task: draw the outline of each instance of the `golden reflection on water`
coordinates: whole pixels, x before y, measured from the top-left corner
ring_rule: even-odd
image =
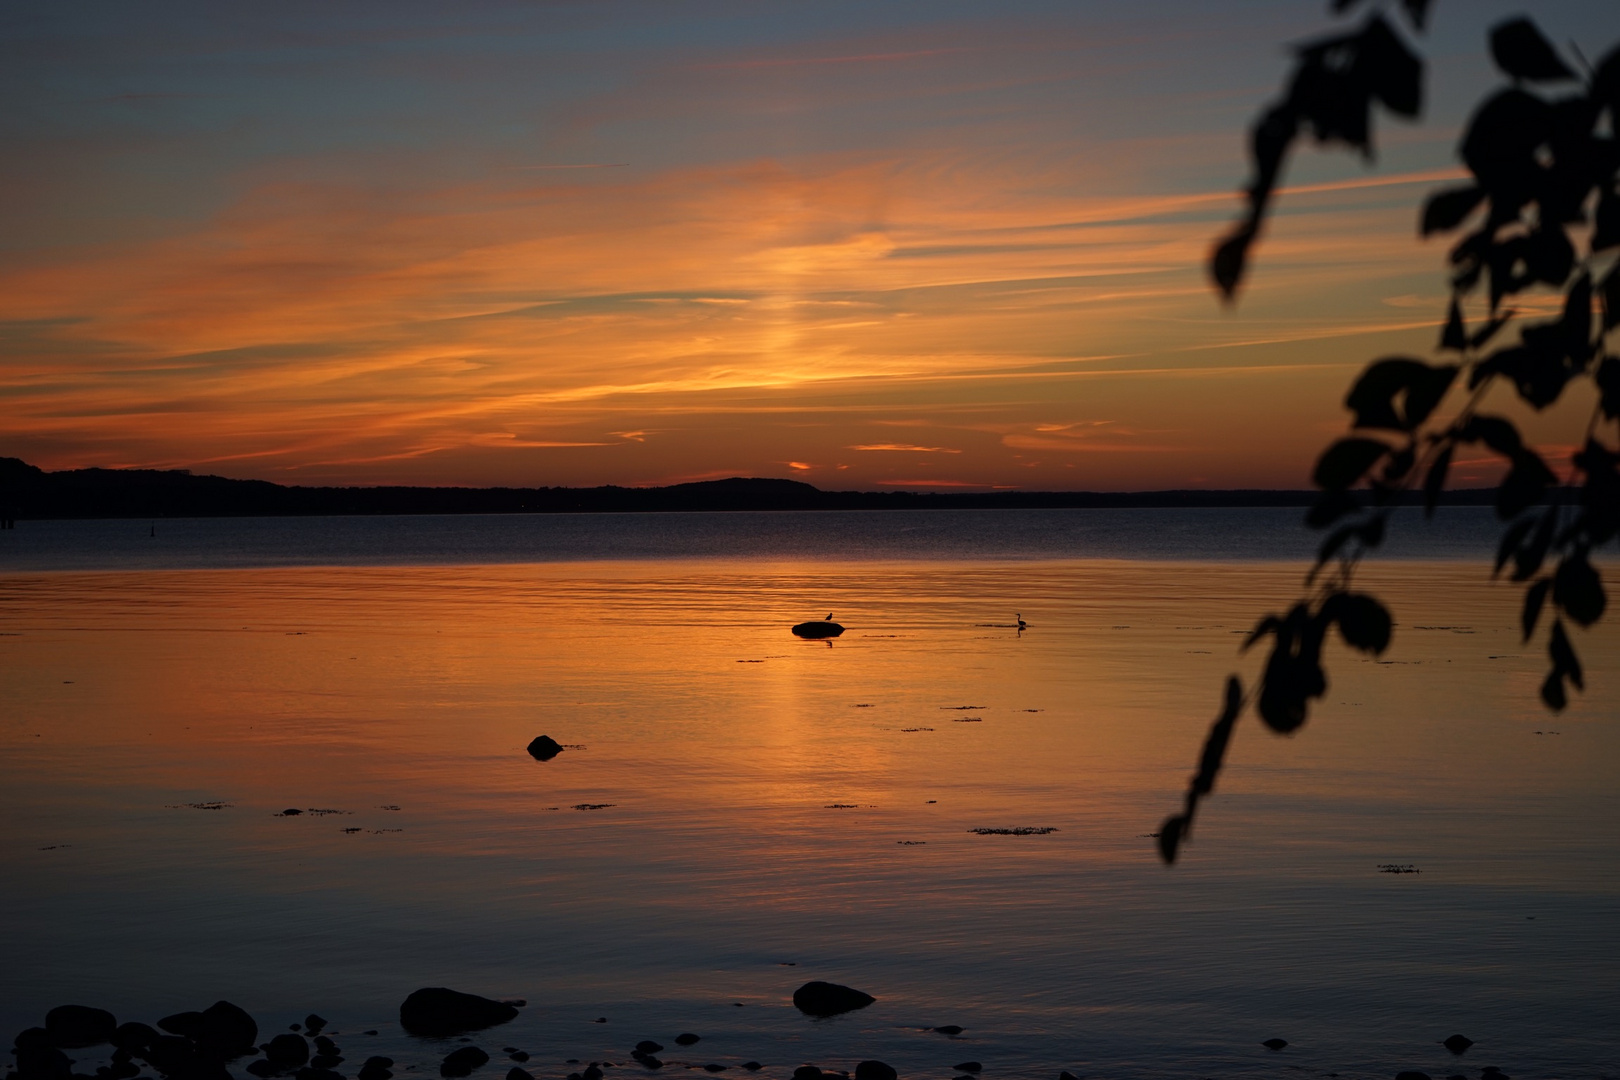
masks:
[[[1516,633],[1517,591],[1466,565],[1372,566],[1367,581],[1396,611],[1395,644],[1376,662],[1332,645],[1330,691],[1297,739],[1272,738],[1246,717],[1183,865],[1164,872],[1146,836],[1176,805],[1228,672],[1255,670],[1235,649],[1258,615],[1292,598],[1300,566],[1142,563],[872,564],[669,562],[485,567],[345,568],[25,575],[0,578],[0,693],[7,859],[40,903],[11,909],[8,940],[39,939],[30,963],[82,964],[83,940],[52,924],[52,904],[162,938],[169,924],[222,905],[253,940],[279,942],[275,912],[330,894],[339,926],[379,953],[331,978],[359,1000],[382,999],[413,971],[454,970],[421,936],[365,942],[378,925],[432,925],[453,909],[505,931],[532,933],[538,919],[576,967],[576,993],[626,996],[626,949],[662,958],[656,998],[696,990],[715,952],[747,953],[719,994],[763,1005],[781,997],[772,952],[834,954],[903,1001],[938,1001],[942,989],[920,975],[883,974],[885,958],[953,955],[956,1002],[1012,980],[1032,989],[1020,1011],[1061,1027],[1098,1002],[1063,974],[1081,964],[1115,989],[1176,978],[1154,941],[1219,908],[1218,890],[1316,883],[1373,891],[1414,885],[1374,874],[1378,862],[1421,864],[1427,883],[1514,889],[1553,879],[1562,891],[1614,901],[1614,844],[1593,837],[1591,822],[1615,819],[1615,630],[1578,635],[1589,691],[1555,719],[1535,699],[1545,660]],[[1321,919],[1304,910],[1258,918],[1252,906],[1220,924],[1233,935],[1310,938]],[[793,639],[786,627],[831,611],[849,630],[830,644]],[[226,954],[218,959],[272,1001],[285,991],[275,979]],[[6,1015],[31,1013],[30,979],[13,975],[3,986]],[[522,974],[483,958],[502,990],[537,996]],[[544,764],[523,751],[542,732],[569,748]],[[87,881],[136,896],[123,908],[95,906]],[[1046,837],[979,836],[971,828],[1055,827]],[[142,975],[131,994],[163,987],[162,971]],[[1343,969],[1335,994],[1374,976]],[[1249,954],[1230,944],[1209,970]]]

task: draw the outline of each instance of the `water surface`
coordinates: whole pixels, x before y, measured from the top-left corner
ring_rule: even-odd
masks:
[[[672,1063],[766,1062],[768,1078],[878,1056],[912,1077],[943,1077],[971,1058],[990,1076],[1176,1077],[1323,1074],[1386,1078],[1407,1067],[1442,1076],[1495,1063],[1512,1076],[1600,1077],[1620,1074],[1620,874],[1616,871],[1617,656],[1613,631],[1579,635],[1590,692],[1555,720],[1535,700],[1544,659],[1518,642],[1516,594],[1473,562],[1386,562],[1366,572],[1397,613],[1395,645],[1377,663],[1332,645],[1332,688],[1304,733],[1279,740],[1245,719],[1220,786],[1181,865],[1160,867],[1148,836],[1176,805],[1228,671],[1253,672],[1234,646],[1258,613],[1295,595],[1299,563],[1073,558],[832,559],[757,551],[752,557],[585,560],[188,569],[13,570],[0,576],[0,846],[0,1023],[17,1030],[67,1000],[146,1020],[227,997],[273,1030],[316,1010],[332,1020],[351,1063],[385,1052],[431,1076],[444,1049],[401,1036],[394,1019],[404,994],[430,984],[529,1000],[520,1019],[477,1038],[489,1050],[522,1045],[545,1080],[657,1038]],[[786,1001],[809,978],[846,982],[878,996],[868,1010],[810,1022]],[[832,611],[850,630],[831,645],[792,639],[788,625]],[[571,747],[543,764],[522,750],[540,732]],[[1460,1061],[1437,1045],[1456,1030],[1480,1042]],[[1054,827],[1046,836],[977,835],[970,829]],[[689,1029],[705,1040],[676,1054],[670,1037]],[[922,1028],[964,1026],[956,1040]]]

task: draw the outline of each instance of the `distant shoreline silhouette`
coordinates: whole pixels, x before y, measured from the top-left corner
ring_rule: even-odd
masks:
[[[306,487],[192,474],[185,470],[123,470],[94,468],[48,472],[15,458],[0,458],[0,520],[40,519],[555,513],[632,513],[738,511],[960,509],[1080,509],[1310,506],[1317,494],[1311,491],[1249,489],[1128,492],[1066,491],[922,492],[910,491],[825,491],[796,480],[740,477],[648,488],[614,486],[510,488],[380,486],[372,487]],[[1489,505],[1495,489],[1449,491],[1443,501],[1451,505]]]

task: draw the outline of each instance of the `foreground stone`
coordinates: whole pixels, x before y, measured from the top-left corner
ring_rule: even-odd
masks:
[[[820,981],[810,981],[793,993],[793,1003],[800,1011],[812,1016],[827,1017],[863,1008],[873,1003],[876,999],[870,995],[847,986]]]
[[[400,1024],[408,1034],[423,1036],[443,1036],[484,1029],[507,1022],[518,1015],[517,1008],[507,1003],[440,987],[419,989],[411,994],[400,1007]]]
[[[83,1048],[110,1042],[117,1027],[116,1017],[106,1010],[76,1005],[62,1005],[47,1012],[45,1027],[55,1047],[66,1049]]]

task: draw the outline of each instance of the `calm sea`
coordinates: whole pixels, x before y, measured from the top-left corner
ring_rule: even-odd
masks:
[[[1295,597],[1313,540],[1290,510],[1022,511],[23,522],[0,541],[0,1030],[18,1030],[68,1001],[144,1021],[227,998],[255,1014],[265,1035],[318,1011],[340,1032],[345,1075],[371,1053],[396,1057],[403,1078],[435,1076],[446,1045],[401,1034],[396,1007],[411,989],[438,985],[529,1002],[518,1020],[474,1037],[496,1059],[474,1076],[500,1080],[519,1046],[539,1080],[558,1080],[596,1060],[639,1076],[627,1053],[642,1038],[665,1043],[668,1069],[760,1061],[775,1080],[806,1062],[843,1070],[874,1056],[913,1078],[949,1077],[970,1060],[994,1077],[1176,1077],[1469,1075],[1493,1064],[1512,1077],[1620,1077],[1619,652],[1613,625],[1578,636],[1588,691],[1556,718],[1537,703],[1543,648],[1520,644],[1515,587],[1489,581],[1489,512],[1457,508],[1413,529],[1362,577],[1396,612],[1395,643],[1376,662],[1330,645],[1332,685],[1305,731],[1283,740],[1244,718],[1219,786],[1180,865],[1161,867],[1149,835],[1177,805],[1228,674],[1256,669],[1236,645],[1258,615]],[[810,978],[848,983],[879,999],[866,1010],[816,1022],[794,1011],[788,996]],[[832,644],[795,640],[788,626],[832,612],[849,630]],[[568,747],[548,763],[523,751],[541,733]],[[1455,1032],[1478,1043],[1459,1059],[1438,1044]],[[73,1050],[84,1074],[106,1058]]]

